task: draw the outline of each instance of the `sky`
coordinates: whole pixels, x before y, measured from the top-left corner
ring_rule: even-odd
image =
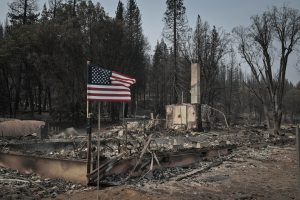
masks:
[[[300,9],[300,0],[185,0],[184,4],[186,7],[187,18],[191,27],[195,27],[197,16],[199,14],[202,20],[207,21],[211,26],[215,25],[217,28],[221,28],[227,32],[231,32],[233,28],[240,25],[247,26],[250,24],[250,17],[254,15],[259,14],[266,10],[275,6],[279,7],[285,4],[293,8]],[[142,15],[142,24],[145,37],[146,36],[151,47],[151,52],[153,55],[153,50],[158,40],[162,39],[162,31],[164,25],[162,21],[166,7],[165,0],[136,0]],[[287,69],[287,78],[295,84],[300,80],[300,72],[297,71],[297,66],[300,70],[300,64],[299,53],[298,56],[294,54],[289,61],[289,65]],[[115,15],[116,8],[119,0],[93,0],[93,2],[100,2],[106,12],[111,16]],[[4,24],[8,8],[8,4],[14,0],[0,0],[0,21]],[[49,0],[37,0],[39,4],[39,9],[41,9],[43,4]],[[122,0],[125,5],[126,5],[127,0]]]

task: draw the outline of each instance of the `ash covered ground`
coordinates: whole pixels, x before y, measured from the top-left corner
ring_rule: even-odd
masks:
[[[131,154],[138,157],[149,134],[153,134],[154,145],[148,147],[153,153],[162,151],[175,152],[181,149],[211,147],[230,144],[236,147],[230,154],[202,160],[186,167],[171,167],[150,169],[150,167],[135,176],[131,176],[127,173],[119,175],[109,175],[100,180],[101,189],[99,193],[102,199],[297,199],[297,164],[295,142],[295,127],[289,126],[284,127],[281,135],[272,136],[262,127],[246,127],[238,126],[228,130],[223,128],[205,133],[200,133],[188,131],[168,130],[153,130],[145,132],[138,130],[128,132],[130,138],[135,138],[136,142],[129,140],[128,148]],[[32,173],[24,174],[15,170],[0,168],[0,199],[41,199],[45,198],[68,199],[96,199],[96,187],[89,187],[85,185],[73,183],[63,180],[44,178]],[[73,145],[68,148],[38,151],[27,149],[23,153],[56,158],[63,158],[82,159],[86,158],[85,136],[78,134],[69,134],[62,133],[51,140],[73,141]],[[124,140],[124,134],[121,127],[111,127],[103,130],[104,134],[101,151],[102,155],[113,156],[117,155]],[[33,136],[17,139],[1,138],[1,152],[12,152],[9,144],[26,142],[39,141]],[[96,139],[96,132],[92,137]]]

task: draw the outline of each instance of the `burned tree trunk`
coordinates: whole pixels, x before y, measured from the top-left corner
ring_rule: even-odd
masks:
[[[256,92],[258,98],[263,99],[266,97],[267,102],[263,101],[263,105],[270,104],[272,114],[273,130],[275,134],[279,133],[282,117],[282,103],[284,95],[286,69],[289,55],[294,51],[297,45],[299,45],[300,35],[300,15],[298,10],[284,6],[281,8],[274,7],[273,9],[251,18],[252,22],[251,26],[247,28],[239,27],[233,30],[239,41],[239,50],[242,57],[250,67],[251,71],[255,78],[255,79],[259,86],[259,91]],[[279,42],[279,70],[275,72],[274,60],[276,60],[276,57],[272,57],[272,52],[273,42]],[[261,57],[261,60],[256,59]]]

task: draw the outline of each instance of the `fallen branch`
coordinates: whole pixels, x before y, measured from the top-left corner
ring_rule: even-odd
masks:
[[[223,160],[219,160],[221,161],[217,161],[212,163],[208,166],[204,168],[200,169],[197,169],[192,171],[176,177],[170,180],[172,180],[179,181],[195,175],[201,173],[202,173],[209,170],[210,169],[214,167],[216,167],[222,164],[223,162]]]
[[[153,153],[154,157],[159,167],[161,167],[160,163],[154,151]]]
[[[225,116],[224,112],[221,111],[208,105],[205,106],[207,106],[211,108],[211,109],[216,111],[222,114],[224,118],[227,128],[229,128],[229,127],[226,116]]]
[[[18,179],[0,179],[0,182],[19,182],[26,183],[30,183],[30,181]]]
[[[140,155],[139,158],[134,167],[131,171],[126,179],[127,180],[131,177],[133,172],[135,171],[137,167],[140,163],[150,143],[152,139],[152,135],[153,134],[149,135],[147,142],[146,142]]]
[[[154,158],[153,153],[148,150],[149,149],[147,149],[149,153],[151,153],[151,162],[149,170],[141,177],[140,177],[139,181],[140,180],[146,176],[149,172],[153,170],[153,168],[154,160],[153,162]]]
[[[121,158],[125,153],[124,151],[123,153],[122,153],[117,156],[107,160],[108,161],[106,161],[101,165],[97,168],[93,170],[90,174],[87,175],[90,181],[92,181],[96,179],[97,179],[97,173],[99,168],[100,174],[100,179],[113,168],[114,164],[120,160]]]

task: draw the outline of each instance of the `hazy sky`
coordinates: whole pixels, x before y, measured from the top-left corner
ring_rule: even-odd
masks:
[[[256,14],[260,14],[267,9],[277,5],[279,7],[285,4],[289,6],[300,10],[300,0],[185,0],[184,4],[186,8],[187,17],[189,21],[189,25],[193,28],[195,26],[197,15],[199,14],[203,20],[207,21],[211,26],[222,27],[225,31],[230,32],[236,26],[241,25],[246,26],[250,24],[250,17]],[[141,11],[142,17],[143,30],[146,37],[147,37],[153,51],[156,41],[161,39],[162,35],[163,23],[162,21],[164,12],[166,8],[165,0],[136,0],[137,3]],[[286,77],[294,83],[300,81],[300,73],[297,72],[296,67],[297,59],[299,63],[299,58],[293,55],[289,61],[289,64]],[[99,2],[110,16],[114,16],[118,1],[119,0],[93,0],[93,2]],[[7,4],[14,0],[0,0],[0,21],[4,22],[8,8]],[[42,5],[49,0],[37,0],[39,3],[39,8],[42,8]],[[123,0],[124,4],[126,4],[127,0]],[[300,62],[298,66],[300,69]]]

